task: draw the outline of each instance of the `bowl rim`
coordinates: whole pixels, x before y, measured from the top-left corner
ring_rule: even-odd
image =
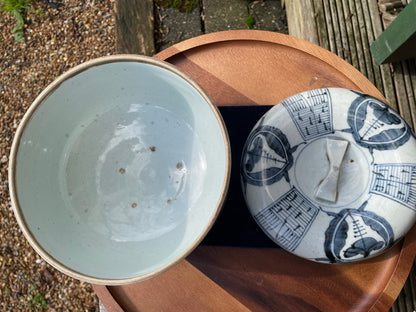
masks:
[[[231,147],[228,132],[219,110],[205,90],[190,76],[175,66],[165,61],[148,56],[129,54],[115,54],[96,58],[77,65],[61,75],[46,87],[36,98],[27,110],[22,118],[14,136],[9,157],[9,170],[8,174],[9,190],[11,201],[11,205],[18,224],[24,235],[36,252],[48,263],[56,269],[73,278],[93,284],[104,285],[124,285],[144,281],[154,277],[166,271],[187,257],[201,242],[212,227],[220,212],[224,203],[227,193],[229,185],[231,173]],[[201,95],[210,108],[215,117],[220,128],[225,149],[225,173],[220,194],[213,213],[198,237],[179,255],[176,258],[153,271],[142,275],[124,278],[104,278],[88,275],[71,268],[54,258],[38,241],[30,229],[27,223],[20,204],[17,189],[16,175],[17,157],[22,136],[33,115],[46,99],[63,83],[73,77],[93,67],[113,63],[121,63],[119,62],[142,63],[152,65],[169,71],[185,81]]]

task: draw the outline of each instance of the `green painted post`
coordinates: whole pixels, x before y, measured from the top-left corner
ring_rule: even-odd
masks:
[[[373,43],[370,48],[373,56],[378,64],[388,63],[416,57],[416,1],[411,1]]]

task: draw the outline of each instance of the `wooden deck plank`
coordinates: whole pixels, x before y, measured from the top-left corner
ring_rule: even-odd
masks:
[[[152,55],[155,51],[154,38],[153,34],[154,30],[154,23],[153,0],[119,0],[115,2],[116,44],[118,54],[119,53],[128,53],[148,55]]]
[[[344,12],[344,21],[347,33],[348,41],[349,44],[348,47],[350,54],[351,60],[350,64],[352,64],[355,68],[359,68],[358,58],[356,45],[355,38],[353,33],[353,29],[351,20],[352,14],[349,8],[349,4],[348,4],[350,0],[342,0],[341,5]]]
[[[314,14],[314,7],[313,0],[305,0],[301,2],[297,1],[290,1],[286,3],[286,14],[289,16],[302,16],[302,18],[296,19],[292,19],[292,23],[288,23],[289,33],[297,34],[293,36],[295,36],[313,43],[317,45],[320,45],[317,29],[323,29],[322,26],[326,24],[324,23],[319,26],[321,27],[317,27]]]
[[[315,19],[316,25],[320,25],[317,28],[317,32],[320,46],[328,50],[329,50],[328,32],[327,27],[325,20],[325,15],[324,6],[322,0],[313,0],[314,11],[315,15]]]
[[[361,0],[355,0],[354,3],[355,3],[356,11],[358,22],[358,27],[360,32],[361,40],[361,44],[363,51],[363,60],[365,64],[366,68],[367,75],[366,75],[369,80],[375,84],[375,79],[373,71],[372,63],[372,59],[370,51],[369,41],[367,32],[365,24],[365,22],[362,5],[361,6],[362,2]]]
[[[330,5],[329,0],[323,0],[323,6],[325,14],[325,19],[327,27],[328,35],[329,48],[331,52],[337,54],[337,49],[335,40],[335,36],[333,28],[331,16]]]
[[[344,10],[343,11],[342,1],[340,0],[336,0],[335,3],[335,7],[338,17],[338,22],[340,31],[341,41],[342,47],[343,57],[347,62],[351,64],[351,53],[350,53],[348,37],[345,21]]]
[[[412,73],[411,66],[410,62],[404,61],[402,61],[403,73],[405,85],[406,94],[407,94],[409,113],[411,122],[408,124],[411,125],[415,130],[416,122],[416,109],[415,98],[413,92],[413,88],[411,78]],[[414,76],[414,71],[413,74]]]
[[[349,1],[349,9],[351,13],[351,20],[353,28],[353,32],[355,39],[357,50],[359,67],[357,68],[361,73],[367,77],[368,77],[366,67],[365,61],[363,57],[364,53],[363,48],[361,42],[362,42],[359,27],[356,7],[355,5],[355,1]]]
[[[381,75],[383,84],[383,89],[382,91],[387,101],[393,109],[398,110],[397,102],[393,82],[391,70],[389,64],[385,64],[380,66]],[[371,18],[371,23],[374,34],[374,38],[376,38],[382,33],[383,29],[379,12],[378,5],[376,0],[366,0],[369,10]]]
[[[374,31],[372,27],[371,19],[372,19],[369,9],[368,5],[368,1],[364,1],[363,3],[362,1],[362,6],[364,17],[365,26],[367,34],[368,42],[367,41],[368,46],[371,46],[372,42],[374,42],[375,38]],[[371,63],[374,75],[374,80],[373,82],[379,90],[384,91],[384,90],[380,69],[380,67],[370,55],[370,63]]]
[[[413,266],[409,275],[408,281],[406,281],[410,284],[411,290],[411,297],[413,305],[413,307],[416,307],[416,279],[414,278],[415,276],[415,266]]]
[[[341,33],[340,24],[338,18],[337,9],[337,5],[334,0],[329,0],[330,15],[332,23],[332,27],[334,35],[334,42],[336,49],[336,54],[340,57],[345,59],[342,43]]]

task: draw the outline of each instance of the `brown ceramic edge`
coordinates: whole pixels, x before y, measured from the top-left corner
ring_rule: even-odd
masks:
[[[227,129],[218,109],[211,99],[194,79],[170,63],[147,56],[124,54],[100,57],[81,64],[71,69],[60,76],[45,88],[41,93],[34,101],[24,115],[18,127],[13,140],[9,160],[9,172],[8,176],[11,201],[13,211],[19,226],[29,243],[42,258],[56,269],[73,278],[93,284],[102,285],[124,285],[142,281],[149,279],[158,275],[172,267],[184,259],[197,247],[213,225],[221,210],[227,194],[231,172],[231,148]],[[161,67],[172,72],[182,78],[194,88],[204,99],[207,102],[216,118],[221,129],[226,156],[226,170],[222,186],[222,194],[217,203],[216,208],[207,225],[202,231],[199,237],[195,239],[193,244],[174,260],[158,269],[152,272],[137,277],[116,279],[100,278],[87,275],[72,269],[57,260],[44,249],[30,230],[28,225],[20,208],[19,198],[17,194],[15,178],[16,172],[16,159],[21,139],[26,126],[30,121],[32,116],[45,99],[57,89],[62,83],[76,75],[92,67],[116,62],[134,62],[145,63]]]

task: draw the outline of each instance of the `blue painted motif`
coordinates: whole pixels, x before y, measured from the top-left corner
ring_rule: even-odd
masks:
[[[293,188],[283,195],[273,203],[254,216],[255,219],[274,241],[287,250],[292,251],[297,247],[305,235],[310,226],[313,222],[319,210],[316,206],[306,199],[294,186]]]
[[[241,167],[243,183],[247,183],[260,186],[273,184],[284,177],[289,181],[287,172],[293,164],[293,158],[292,154],[295,148],[291,148],[286,136],[282,131],[274,127],[266,125],[264,126],[260,125],[257,129],[253,130],[248,138],[243,151],[243,155]]]
[[[372,173],[372,179],[370,189],[370,193],[377,194],[398,202],[403,205],[411,209],[416,211],[416,164],[379,164],[374,166]]]
[[[383,218],[372,212],[363,210],[367,202],[359,209],[345,209],[338,213],[330,223],[328,228],[325,233],[325,252],[329,260],[334,263],[349,262],[365,258],[392,245],[394,241],[394,236],[393,231],[389,223]]]
[[[332,111],[332,106],[330,94],[327,89],[319,89],[308,91],[306,97],[302,94],[293,96],[283,101],[282,104],[289,113],[299,132],[304,140],[307,141],[333,132]]]
[[[396,149],[408,141],[411,135],[411,131],[409,127],[397,113],[382,102],[368,95],[357,93],[360,96],[354,100],[349,109],[347,122],[351,129],[352,134],[356,142],[362,146],[370,149],[370,153],[373,149],[382,150],[389,150]]]

